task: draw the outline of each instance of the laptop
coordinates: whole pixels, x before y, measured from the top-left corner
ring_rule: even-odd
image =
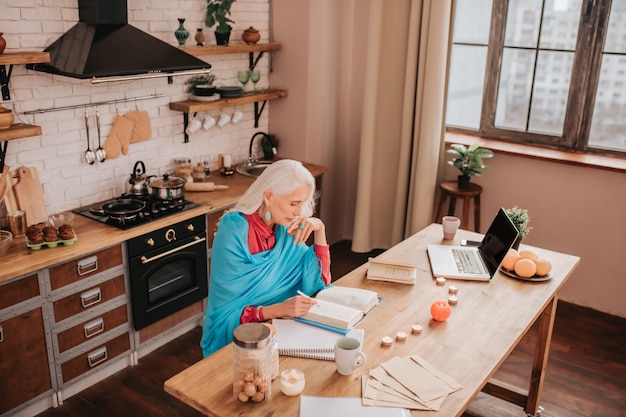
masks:
[[[500,208],[479,246],[462,246],[435,244],[426,245],[432,271],[435,276],[441,276],[454,279],[489,281],[498,269],[508,251],[518,237],[518,231],[507,215],[503,208]]]

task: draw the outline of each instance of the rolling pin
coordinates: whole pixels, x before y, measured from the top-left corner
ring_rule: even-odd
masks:
[[[212,182],[197,182],[187,181],[184,186],[184,191],[195,192],[208,192],[218,190],[224,190],[230,187],[226,185],[216,185]]]

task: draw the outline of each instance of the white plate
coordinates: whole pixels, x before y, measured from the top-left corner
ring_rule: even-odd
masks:
[[[211,96],[198,96],[191,94],[190,93],[189,98],[194,101],[207,102],[209,102],[216,101],[220,99],[220,95],[219,94],[215,94]]]
[[[510,277],[524,281],[537,282],[541,282],[550,280],[553,276],[549,273],[545,276],[535,276],[528,278],[522,277],[518,275],[514,272],[510,271],[503,267],[500,267],[500,271],[504,274]]]

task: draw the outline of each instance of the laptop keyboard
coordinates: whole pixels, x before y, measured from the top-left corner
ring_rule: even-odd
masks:
[[[456,263],[459,272],[466,273],[477,274],[482,272],[474,252],[470,252],[463,250],[451,249],[452,253]]]

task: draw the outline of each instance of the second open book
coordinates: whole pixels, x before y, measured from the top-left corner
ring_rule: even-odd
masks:
[[[338,330],[346,330],[341,333],[345,333],[350,329],[367,313],[378,304],[379,300],[376,292],[359,288],[354,288],[338,286],[332,286],[321,291],[315,296],[318,304],[311,308],[308,313],[298,319],[325,326],[329,326]]]

